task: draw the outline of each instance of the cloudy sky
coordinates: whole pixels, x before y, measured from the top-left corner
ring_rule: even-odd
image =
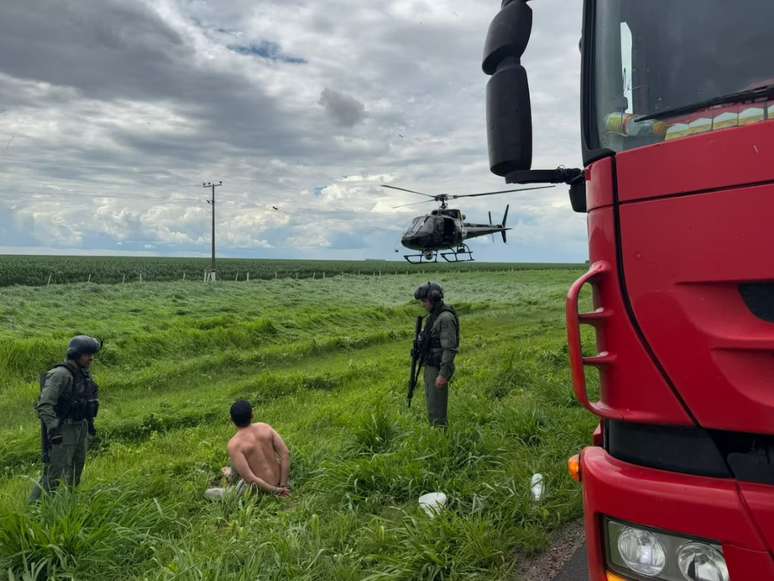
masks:
[[[479,65],[488,24],[499,9],[499,0],[228,0],[2,0],[0,10],[0,252],[202,255],[209,253],[210,212],[202,182],[223,180],[217,191],[219,255],[244,257],[395,258],[401,233],[413,217],[433,205],[393,209],[415,198],[379,187],[385,183],[433,193],[466,193],[506,188],[488,169],[484,108],[485,77]],[[578,129],[580,2],[544,0],[536,4],[532,41],[523,59],[531,82],[535,139],[533,168],[577,167],[580,162]],[[489,208],[497,218],[510,202],[508,246],[482,238],[471,243],[478,260],[573,261],[586,258],[585,218],[571,211],[565,186],[551,190],[474,199],[461,205],[471,221],[486,221]]]

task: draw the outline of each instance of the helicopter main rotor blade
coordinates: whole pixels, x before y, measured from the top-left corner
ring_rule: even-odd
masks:
[[[431,195],[429,194],[416,191],[400,187],[393,186],[382,184],[382,186],[381,187],[393,189],[403,191],[420,195],[428,197],[435,199],[436,196]]]
[[[469,197],[474,197],[492,195],[508,193],[513,192],[517,192],[542,189],[551,188],[556,187],[552,185],[546,186],[539,186],[507,190],[490,192],[476,193],[472,194],[454,195],[450,195],[449,198],[454,199]]]
[[[394,209],[417,205],[434,202],[436,200],[423,200],[421,201],[415,202],[396,206],[391,207]]]

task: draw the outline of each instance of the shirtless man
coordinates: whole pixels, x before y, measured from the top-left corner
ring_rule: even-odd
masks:
[[[246,485],[279,496],[289,496],[290,491],[288,484],[290,465],[290,457],[288,448],[278,433],[267,423],[252,423],[253,411],[249,402],[240,399],[232,405],[230,411],[231,417],[238,430],[228,443],[228,452],[233,466],[241,480],[236,489],[241,493]]]

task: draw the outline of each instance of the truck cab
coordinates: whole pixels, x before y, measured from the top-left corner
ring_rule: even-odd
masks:
[[[585,0],[581,44],[582,71],[581,136],[584,167],[577,170],[534,170],[531,166],[531,115],[527,74],[521,60],[532,26],[532,11],[526,0],[506,0],[491,26],[484,53],[484,71],[492,76],[487,87],[487,122],[491,170],[511,183],[568,182],[574,210],[587,213],[590,269],[569,289],[567,301],[568,347],[574,390],[579,401],[600,419],[600,430],[579,458],[577,474],[582,484],[590,580],[615,579],[681,581],[774,580],[774,259],[770,256],[774,237],[774,67],[769,55],[774,54],[774,3],[765,0],[683,2],[663,0]],[[596,353],[582,351],[580,325],[589,325],[596,334]],[[593,310],[579,313],[579,295],[588,284],[593,290]],[[587,388],[586,373],[591,366],[599,371],[598,394]]]

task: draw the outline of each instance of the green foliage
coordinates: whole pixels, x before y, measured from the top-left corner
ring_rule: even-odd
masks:
[[[41,285],[91,282],[83,291],[90,294],[103,292],[96,284],[113,283],[131,283],[153,281],[179,281],[184,279],[192,282],[203,281],[205,270],[209,269],[210,258],[57,256],[0,255],[0,286],[17,285]],[[238,259],[219,258],[217,262],[218,276],[223,281],[242,281],[259,279],[290,278],[303,279],[329,277],[345,274],[372,275],[408,273],[415,268],[402,261],[369,260],[356,261]],[[475,262],[461,265],[451,265],[444,263],[422,265],[422,273],[437,273],[565,268],[580,265],[552,264],[515,264]]]
[[[539,271],[439,273],[438,277],[461,314],[463,343],[450,396],[450,429],[445,432],[428,427],[420,389],[411,409],[405,407],[408,349],[418,308],[410,298],[425,275],[359,276],[209,285],[178,282],[96,286],[83,284],[0,288],[0,463],[0,575],[13,579],[302,579],[306,580],[417,579],[510,579],[519,556],[544,549],[550,530],[581,514],[580,489],[565,475],[565,459],[589,441],[594,419],[575,404],[569,389],[561,299],[576,270]],[[24,502],[39,471],[39,430],[31,407],[38,394],[38,373],[60,358],[69,337],[79,332],[103,336],[107,343],[94,368],[103,401],[83,483],[77,494],[57,494],[33,508]],[[201,495],[207,487],[220,484],[220,468],[227,463],[225,444],[234,431],[228,419],[228,406],[238,397],[253,401],[257,420],[272,423],[291,448],[293,495],[290,499],[227,496],[223,502],[212,503]],[[417,507],[419,495],[442,490],[450,499],[445,511],[431,519]],[[534,471],[544,474],[547,494],[539,504],[532,501],[528,485]]]
[[[396,438],[398,432],[395,425],[396,417],[388,415],[383,405],[379,405],[376,410],[355,426],[353,434],[355,442],[355,450],[364,454],[374,454],[386,452],[391,446]]]
[[[29,509],[4,512],[0,520],[0,544],[5,567],[22,578],[51,579],[99,568],[107,574],[111,570],[117,578],[136,563],[152,556],[151,544],[158,541],[163,533],[174,531],[176,525],[173,513],[165,512],[156,499],[143,498],[125,487],[100,489],[81,495],[66,491],[43,498],[40,504]]]

